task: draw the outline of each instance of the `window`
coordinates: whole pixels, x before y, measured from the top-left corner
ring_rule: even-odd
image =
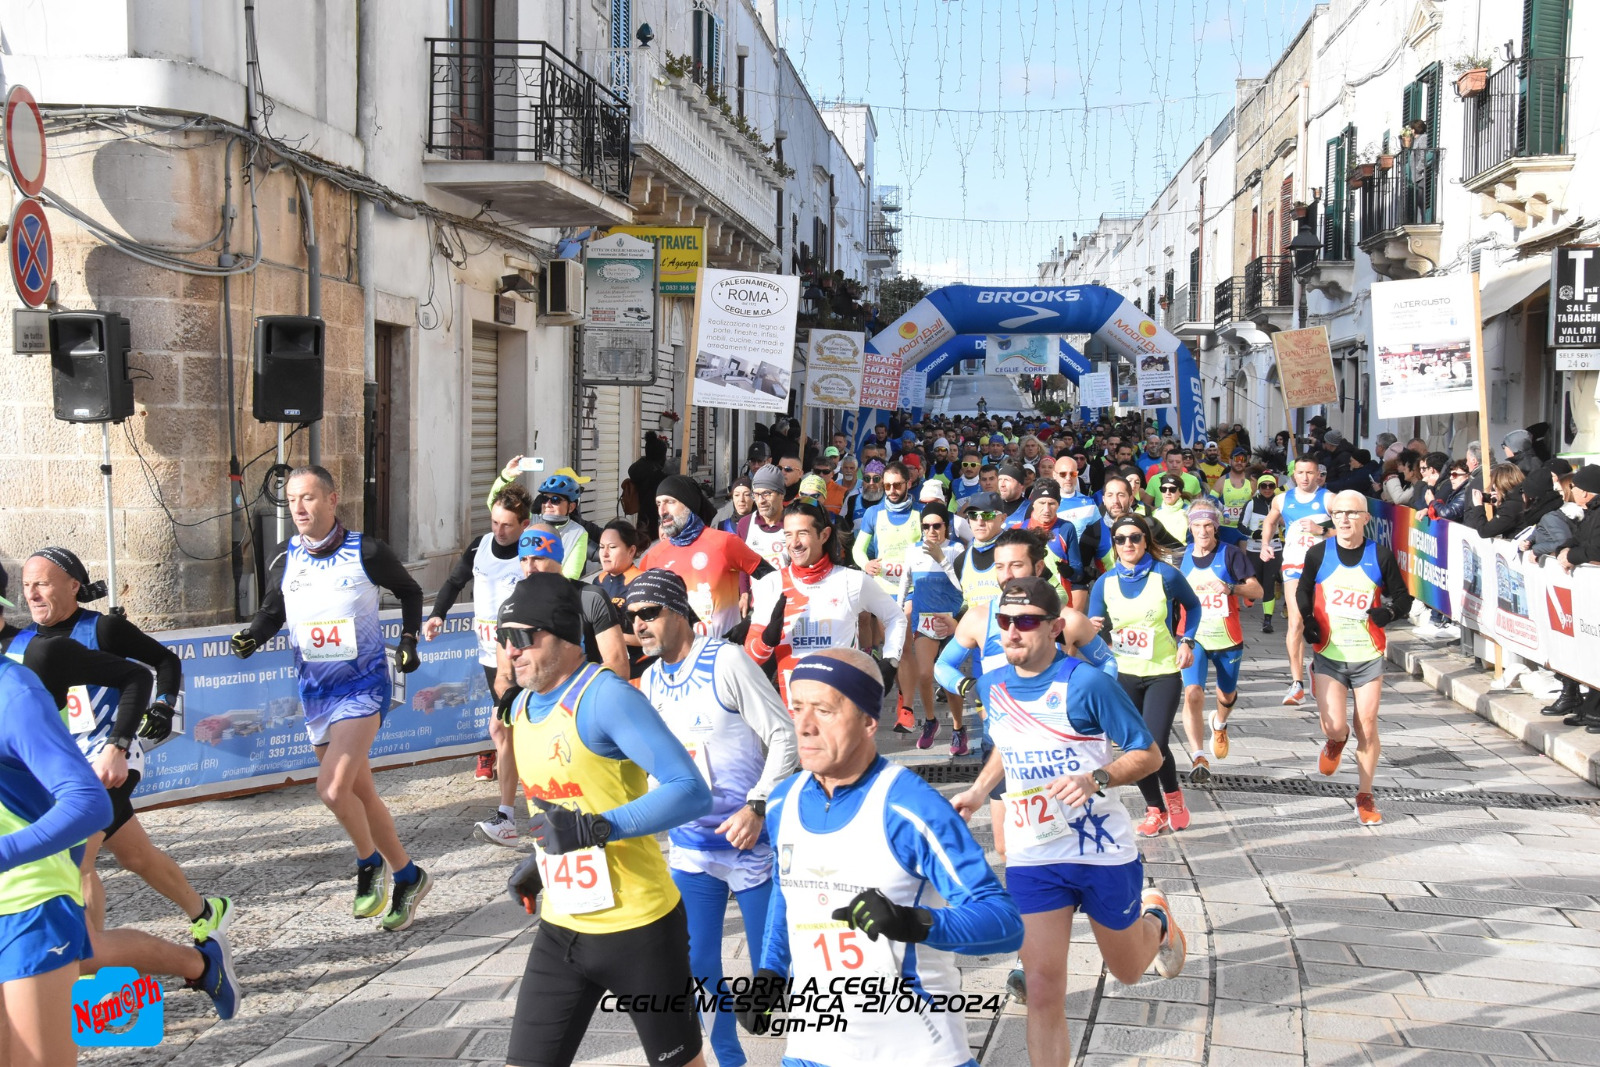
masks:
[[[1170,269],[1165,272],[1164,279],[1164,287],[1163,292],[1169,307],[1174,299],[1175,291],[1175,271]]]
[[[1197,305],[1198,297],[1201,287],[1201,250],[1197,247],[1190,252],[1189,261],[1189,307],[1183,310],[1185,320],[1194,320],[1199,317],[1193,312]]]
[[[1518,110],[1517,141],[1520,155],[1562,154],[1567,151],[1564,119],[1568,17],[1568,0],[1524,0],[1522,54],[1525,61],[1519,78],[1518,91],[1522,105]]]
[[[1350,124],[1336,137],[1327,142],[1324,200],[1323,259],[1331,261],[1351,261],[1354,257],[1354,199],[1348,184],[1348,171],[1355,158],[1355,128]]]
[[[1282,183],[1280,191],[1280,221],[1281,225],[1280,244],[1280,253],[1286,255],[1294,235],[1295,221],[1293,213],[1293,178],[1285,178]]]
[[[691,23],[693,74],[694,80],[709,91],[722,92],[724,84],[722,65],[724,26],[723,20],[704,8],[698,6],[693,10]]]
[[[747,55],[741,54],[736,57],[736,114],[742,118],[746,115],[745,105],[746,65]]]

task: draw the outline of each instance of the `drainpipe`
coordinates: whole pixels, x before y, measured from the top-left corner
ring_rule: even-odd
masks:
[[[376,456],[372,442],[377,396],[375,350],[375,287],[373,279],[374,262],[375,203],[365,196],[357,202],[357,266],[363,300],[363,397],[364,457],[363,528],[369,528],[377,509]],[[373,140],[376,129],[375,83],[377,76],[377,49],[373,0],[357,0],[358,30],[357,136],[362,149],[363,166],[369,173],[375,152]]]
[[[321,318],[320,250],[317,241],[314,210],[311,191],[303,175],[296,173],[302,219],[302,235],[307,263],[306,315],[315,318]],[[310,465],[321,464],[321,433],[320,420],[310,423],[308,450]]]

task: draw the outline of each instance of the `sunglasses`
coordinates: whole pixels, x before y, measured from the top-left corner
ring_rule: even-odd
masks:
[[[865,475],[865,481],[869,484],[874,484],[881,483],[883,479],[881,475]]]
[[[1040,615],[1019,615],[996,613],[996,622],[1002,631],[1008,631],[1014,628],[1023,633],[1033,632],[1043,625],[1053,620],[1056,616]]]
[[[885,481],[883,482],[885,489],[903,489],[907,487],[908,483],[904,481],[897,481],[892,483]]]
[[[942,522],[926,522],[921,524],[921,528],[925,531],[930,530],[943,530],[946,525]]]
[[[1330,514],[1333,519],[1337,520],[1343,518],[1345,519],[1364,518],[1368,517],[1368,513],[1364,511],[1348,510],[1342,510],[1338,511],[1332,511]]]
[[[966,513],[966,517],[970,520],[989,521],[993,521],[1001,517],[1003,513],[999,511],[970,509]]]
[[[980,469],[981,464],[974,462],[962,462],[961,466],[965,469]]]
[[[1112,539],[1114,544],[1119,545],[1136,545],[1144,543],[1144,538],[1142,534],[1128,534],[1126,535],[1115,535]]]
[[[800,473],[802,469],[798,466],[780,466],[780,469],[785,473]]]
[[[1164,494],[1182,492],[1180,487],[1169,487],[1162,487],[1160,491]]]
[[[648,623],[656,621],[665,610],[663,606],[656,605],[635,610],[628,610],[627,615],[630,626],[636,621],[641,621]]]
[[[498,644],[509,649],[526,649],[532,646],[534,633],[538,632],[538,628],[510,627],[501,626],[496,628],[496,637]]]
[[[534,504],[537,509],[541,509],[548,504],[553,503],[569,503],[565,497],[547,494],[541,494],[535,498]]]

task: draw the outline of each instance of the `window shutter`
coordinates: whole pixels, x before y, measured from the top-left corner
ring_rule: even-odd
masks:
[[[1189,282],[1191,297],[1191,301],[1195,300],[1201,286],[1200,265],[1200,249],[1191,250],[1189,260]]]
[[[611,9],[611,47],[615,49],[624,49],[630,47],[631,33],[631,0],[612,0]]]
[[[1174,297],[1175,289],[1175,271],[1170,269],[1165,272],[1164,281],[1164,294],[1169,304],[1169,306]]]
[[[1288,254],[1289,245],[1293,238],[1296,225],[1293,213],[1293,180],[1287,177],[1282,183],[1280,197],[1281,244],[1280,249],[1282,254]]]
[[[1560,154],[1566,150],[1564,113],[1565,99],[1565,59],[1567,48],[1568,0],[1524,0],[1523,59],[1519,80],[1520,107],[1518,111],[1518,155]]]
[[[1342,136],[1328,140],[1326,146],[1325,179],[1325,207],[1322,257],[1329,261],[1341,261],[1345,258],[1343,254],[1343,232],[1346,166],[1343,149],[1344,141]]]
[[[692,62],[697,74],[704,71],[707,65],[705,39],[707,31],[707,25],[708,13],[697,7],[692,12],[691,32],[692,42]]]

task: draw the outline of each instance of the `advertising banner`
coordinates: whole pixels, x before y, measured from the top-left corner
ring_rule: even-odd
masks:
[[[985,372],[992,375],[1047,375],[1055,373],[1059,336],[1049,334],[992,334],[985,337]]]
[[[861,388],[861,407],[892,411],[898,406],[902,369],[899,358],[889,353],[878,352],[869,347],[865,354]]]
[[[588,242],[585,249],[585,326],[627,330],[652,331],[654,326],[655,248],[648,242],[628,235],[616,234]]]
[[[671,227],[621,226],[608,229],[607,234],[626,234],[648,241],[657,247],[659,293],[664,296],[694,296],[696,272],[703,264],[704,230],[698,227]]]
[[[1535,608],[1544,608],[1543,576],[1539,567],[1524,564],[1516,547],[1503,539],[1479,540],[1486,549],[1485,562],[1492,561],[1494,568],[1493,636],[1501,644],[1520,655],[1540,663],[1544,661],[1543,644]]]
[[[1371,500],[1369,505],[1373,518],[1367,534],[1391,549],[1412,595],[1429,607],[1450,615],[1460,596],[1460,573],[1452,574],[1450,564],[1451,537],[1449,528],[1456,525],[1444,520],[1434,520],[1411,508]]]
[[[160,633],[153,635],[181,659],[184,672],[183,731],[147,755],[144,774],[134,794],[136,806],[315,779],[317,763],[307,736],[287,634],[280,632],[247,661],[231,654],[232,626]],[[371,749],[375,766],[488,750],[488,721],[493,704],[478,657],[470,610],[450,614],[439,637],[419,645],[420,669],[408,675],[399,675],[389,711]],[[382,613],[384,641],[392,647],[400,638],[400,611]]]
[[[1083,406],[1093,408],[1110,407],[1113,401],[1113,397],[1110,370],[1101,364],[1098,370],[1079,379],[1079,403]]]
[[[1495,595],[1494,578],[1494,562],[1491,552],[1486,558],[1486,543],[1467,527],[1453,522],[1450,526],[1450,556],[1456,563],[1461,589],[1457,612],[1451,616],[1463,625],[1488,636],[1493,636],[1493,611]],[[1488,577],[1487,591],[1485,583],[1486,573]]]
[[[917,363],[957,335],[955,330],[935,305],[925,298],[885,329],[869,340],[869,352],[863,380],[863,407],[894,410],[899,398],[900,382],[904,369]]]
[[[902,375],[898,399],[899,410],[909,411],[919,409],[925,406],[926,392],[926,374],[915,368],[907,368]]]
[[[1386,419],[1477,410],[1474,346],[1477,330],[1472,274],[1459,274],[1441,277],[1376,283],[1372,285],[1373,345],[1377,372],[1375,384],[1377,418]]]
[[[708,269],[702,272],[703,289],[696,302],[698,316],[694,403],[699,406],[782,413],[788,410],[799,294],[799,277]]]
[[[1286,405],[1289,409],[1338,403],[1338,392],[1326,326],[1278,332],[1272,335],[1272,342]]]
[[[1137,405],[1146,408],[1159,408],[1173,406],[1176,386],[1176,377],[1174,367],[1175,357],[1169,352],[1154,351],[1132,357],[1137,371]]]
[[[810,408],[841,409],[855,411],[861,404],[862,377],[865,364],[865,335],[861,333],[812,329],[809,336],[807,360],[806,405]]]
[[[1557,248],[1553,254],[1549,334],[1549,344],[1556,348],[1600,349],[1600,248],[1593,246],[1570,246]]]

